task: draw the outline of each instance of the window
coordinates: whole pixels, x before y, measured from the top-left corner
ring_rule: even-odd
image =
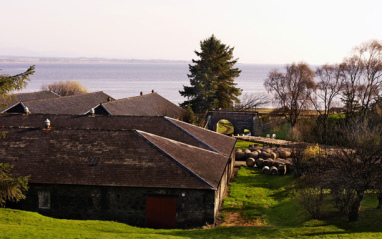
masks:
[[[38,196],[39,208],[42,209],[50,209],[50,192],[46,191],[38,191]]]

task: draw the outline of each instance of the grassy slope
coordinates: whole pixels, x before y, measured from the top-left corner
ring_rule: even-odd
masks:
[[[235,148],[239,148],[243,150],[248,149],[249,145],[252,145],[256,143],[248,141],[237,139],[236,143]]]
[[[233,211],[240,212],[246,219],[258,221],[261,226],[251,227],[220,227],[211,229],[179,230],[157,230],[133,227],[123,224],[114,222],[94,221],[64,220],[50,218],[42,216],[36,213],[0,208],[0,238],[252,238],[256,237],[261,238],[323,238],[382,238],[382,228],[380,224],[382,217],[382,211],[374,209],[377,203],[375,198],[366,198],[363,203],[360,221],[356,223],[347,223],[344,218],[340,218],[329,220],[311,220],[308,215],[293,199],[288,190],[294,178],[288,176],[269,176],[261,174],[259,170],[252,168],[246,168],[242,167],[239,171],[237,177],[230,190],[230,197],[226,198],[224,205],[226,211]]]
[[[220,120],[217,126],[218,126],[217,132],[223,134],[230,135],[234,133],[234,129],[233,125],[230,121],[226,120],[222,119],[224,120]]]

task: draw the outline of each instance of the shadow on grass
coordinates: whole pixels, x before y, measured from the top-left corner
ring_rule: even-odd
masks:
[[[170,231],[164,234],[171,236],[183,237],[188,238],[259,238],[257,237],[266,238],[281,238],[283,233],[276,228],[268,227],[219,227],[212,229],[197,230],[179,231]]]

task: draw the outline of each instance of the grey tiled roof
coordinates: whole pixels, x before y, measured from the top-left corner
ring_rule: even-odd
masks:
[[[105,103],[104,103],[96,108],[96,113],[114,115],[119,115],[142,116],[167,116],[180,119],[185,115],[185,110],[178,106],[156,93],[152,93],[150,94],[122,99]]]
[[[48,118],[51,122],[53,128],[89,129],[94,129],[117,130],[121,129],[130,130],[135,129],[140,130],[188,144],[194,146],[214,151],[215,150],[225,156],[229,156],[232,151],[236,141],[235,139],[195,126],[168,117],[158,116],[99,116],[91,117],[84,115],[62,115],[40,114],[23,115],[21,114],[0,114],[0,126],[35,127],[44,127],[44,121]]]
[[[194,176],[214,189],[217,189],[221,179],[223,173],[227,164],[227,158],[222,155],[218,153],[196,147],[182,143],[177,141],[171,140],[158,136],[141,131],[138,131],[138,133],[167,155],[186,170],[193,174]]]
[[[215,150],[225,156],[229,157],[235,146],[236,140],[237,139],[215,132],[196,126],[178,120],[166,118],[171,122],[179,127],[183,130],[187,132],[195,138],[200,141],[207,145],[211,149]]]
[[[27,106],[31,114],[43,113],[44,114],[70,114],[74,115],[83,114],[87,113],[90,109],[95,107],[101,103],[107,102],[114,99],[110,97],[110,96],[101,91],[101,92],[88,93],[84,94],[63,97],[47,99],[27,101],[23,101],[13,107],[6,110],[5,113],[23,113],[24,108]]]
[[[40,91],[38,92],[25,93],[21,93],[10,95],[10,99],[3,99],[5,98],[0,99],[0,102],[7,104],[8,105],[4,107],[0,106],[0,112],[1,112],[6,109],[13,106],[18,103],[22,101],[27,101],[44,99],[55,98],[61,97],[60,96],[50,91]]]
[[[45,130],[38,128],[7,128],[8,133],[6,138],[0,142],[0,162],[7,162],[15,166],[12,170],[13,176],[30,175],[30,183],[62,184],[116,186],[173,188],[216,189],[221,179],[222,168],[228,161],[216,160],[223,156],[218,154],[195,147],[190,146],[161,137],[130,130],[113,130],[57,129]],[[216,168],[217,172],[211,173],[211,166]],[[195,156],[201,157],[195,160]],[[204,162],[203,159],[210,159]]]
[[[209,189],[214,190],[218,187],[227,164],[230,160],[229,156],[233,149],[235,143],[234,139],[167,117],[108,116],[62,115],[26,114],[0,114],[0,131],[8,131],[6,138],[0,141],[0,162],[8,162],[15,165],[13,172],[15,176],[24,175],[31,175],[31,183],[73,184],[86,185],[122,186]],[[51,122],[51,130],[44,130],[44,121],[48,118]],[[96,165],[92,164],[95,159],[99,159]]]

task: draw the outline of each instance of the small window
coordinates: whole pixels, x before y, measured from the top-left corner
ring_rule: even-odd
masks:
[[[98,163],[100,159],[100,157],[96,157],[92,159],[89,165],[90,166],[94,166],[98,165]]]
[[[50,192],[46,191],[38,191],[38,196],[39,208],[42,209],[50,209]]]

